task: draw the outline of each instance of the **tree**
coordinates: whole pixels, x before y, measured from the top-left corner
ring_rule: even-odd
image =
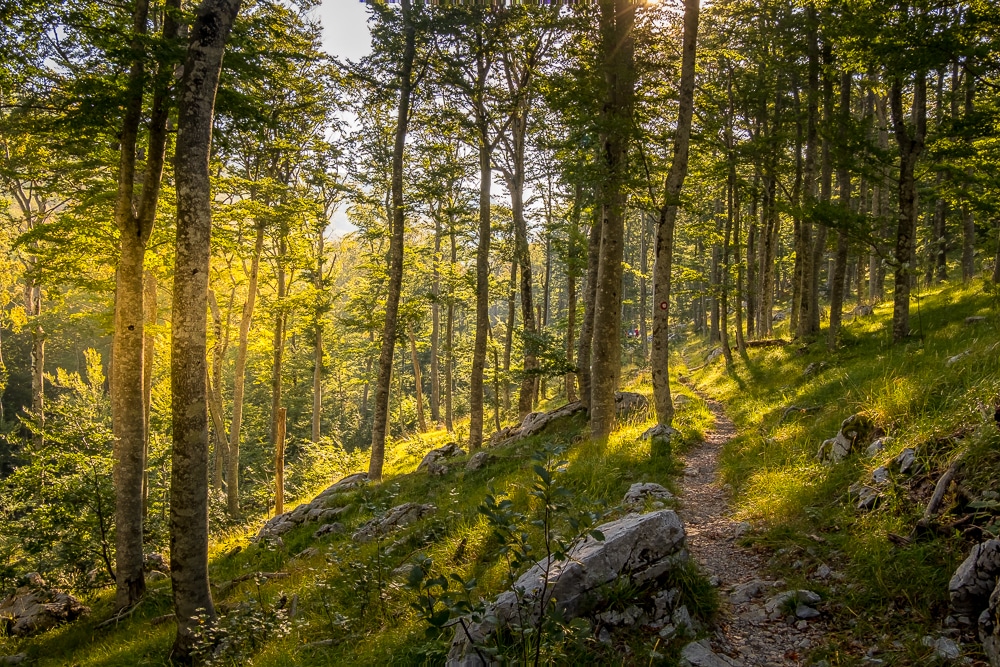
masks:
[[[208,427],[206,377],[206,318],[211,239],[211,187],[208,170],[215,100],[226,42],[241,4],[239,0],[202,0],[193,26],[178,92],[178,125],[175,158],[177,197],[177,220],[171,351],[171,402],[173,437],[170,520],[171,574],[177,631],[171,657],[180,662],[190,662],[198,613],[214,620],[215,612],[208,580]]]

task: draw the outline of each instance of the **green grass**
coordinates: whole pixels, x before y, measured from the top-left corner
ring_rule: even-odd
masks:
[[[761,531],[755,542],[773,554],[773,574],[829,595],[835,633],[816,657],[826,657],[834,665],[854,664],[869,647],[878,645],[887,664],[933,664],[932,651],[920,645],[922,635],[938,632],[947,613],[947,581],[976,538],[958,533],[926,535],[913,532],[938,477],[957,455],[965,457],[957,493],[950,492],[944,506],[946,510],[1000,486],[1000,432],[993,420],[993,405],[1000,397],[1000,321],[996,300],[981,283],[969,287],[947,286],[922,294],[910,317],[917,336],[894,346],[889,339],[892,304],[880,304],[873,316],[845,323],[841,347],[834,353],[827,352],[825,341],[749,350],[748,360],[737,359],[729,371],[721,358],[693,374],[695,385],[724,402],[741,433],[724,450],[720,467],[725,480],[736,491],[736,517],[753,522]],[[885,451],[869,459],[862,453],[833,466],[820,463],[814,458],[821,442],[835,435],[843,418],[862,412],[893,440]],[[895,475],[877,510],[857,512],[846,493],[854,481],[868,482],[875,467],[888,464],[905,447],[915,447],[924,471],[910,478]],[[846,575],[824,589],[805,577],[823,562]],[[692,360],[711,349],[702,341],[683,351]],[[898,547],[889,540],[890,534],[914,538],[908,546]],[[981,525],[991,531],[1000,527],[996,518],[982,517]],[[791,405],[818,410],[791,413],[782,421],[784,411]],[[986,321],[966,325],[966,316],[985,315]],[[822,365],[812,374],[803,373],[810,364]],[[968,353],[949,365],[948,358]]]
[[[238,664],[269,665],[385,665],[440,664],[451,634],[429,641],[420,620],[409,606],[415,595],[402,587],[406,577],[392,572],[416,553],[426,554],[443,570],[478,579],[477,594],[489,599],[504,589],[506,573],[487,524],[478,509],[487,493],[504,493],[523,509],[531,507],[532,454],[546,444],[566,446],[559,483],[571,491],[576,510],[605,511],[608,521],[625,513],[618,504],[632,482],[657,482],[677,490],[673,479],[680,469],[674,457],[650,456],[649,444],[638,436],[655,422],[645,415],[626,421],[605,441],[591,441],[579,416],[539,436],[493,451],[498,460],[478,472],[466,473],[461,457],[444,478],[413,472],[425,452],[452,439],[444,430],[389,443],[383,484],[346,494],[339,502],[353,508],[339,518],[347,527],[346,533],[313,541],[314,523],[284,535],[280,544],[250,542],[264,518],[216,536],[211,547],[210,573],[213,587],[252,572],[288,572],[289,578],[263,582],[247,581],[221,593],[215,588],[215,603],[222,614],[234,614],[248,604],[270,610],[284,597],[289,605],[294,597],[297,612],[287,636],[265,638]],[[175,627],[172,620],[153,626],[151,620],[172,612],[168,580],[151,584],[149,594],[133,614],[114,627],[97,629],[95,625],[111,616],[112,596],[109,590],[88,601],[94,608],[90,617],[27,641],[0,638],[0,655],[25,651],[40,665],[74,665],[85,667],[165,664]],[[356,545],[349,536],[380,509],[409,501],[435,504],[437,513],[377,543]],[[592,641],[578,648],[602,664],[634,664],[637,655],[647,665],[651,649],[663,656],[655,664],[672,664],[681,642],[666,646],[654,633],[636,630],[626,637],[635,654],[630,658]],[[713,419],[703,403],[696,398],[679,411],[675,426],[682,432],[678,449],[700,440]],[[714,592],[695,572],[677,573],[678,584],[690,609],[706,618],[715,610]],[[649,394],[649,372],[630,371],[627,388]],[[320,553],[308,558],[294,557],[309,546],[319,547]],[[306,644],[333,639],[333,645],[307,648]],[[541,531],[531,528],[531,540],[539,546]],[[324,487],[319,486],[302,498],[307,500]],[[558,399],[544,408],[558,407]],[[677,389],[693,397],[688,388]]]

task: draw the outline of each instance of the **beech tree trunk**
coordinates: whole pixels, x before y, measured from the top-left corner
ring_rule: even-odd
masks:
[[[436,429],[441,420],[440,413],[440,403],[441,397],[439,360],[440,348],[440,280],[441,224],[439,211],[434,217],[435,223],[432,294],[431,368],[431,379],[430,414],[432,423]]]
[[[578,348],[578,376],[580,392],[580,398],[584,405],[589,411],[591,403],[591,369],[592,347],[594,331],[594,311],[601,232],[603,224],[601,215],[596,215],[591,227],[588,243],[587,272],[584,295],[584,317],[581,325],[580,338]]]
[[[114,215],[120,238],[120,255],[116,275],[115,310],[115,331],[112,344],[110,393],[114,437],[113,476],[115,490],[116,608],[123,609],[136,604],[145,592],[143,565],[143,536],[145,459],[147,448],[147,422],[144,398],[146,393],[144,353],[146,342],[144,334],[144,265],[146,246],[154,224],[163,166],[166,136],[168,74],[171,68],[164,65],[155,77],[149,136],[149,155],[140,196],[136,197],[136,150],[148,74],[141,58],[136,58],[130,65],[120,145],[118,184]],[[147,32],[149,0],[138,0],[133,13],[132,47],[138,50]],[[172,38],[176,33],[176,23],[169,17],[163,25],[163,37]]]
[[[150,436],[150,421],[153,367],[155,348],[155,333],[147,325],[155,325],[158,317],[158,307],[157,300],[158,288],[155,274],[147,269],[144,275],[144,290],[143,299],[144,321],[143,362],[143,416],[144,428],[143,441],[142,510],[143,520],[147,517],[149,488],[148,467]]]
[[[410,345],[411,362],[413,368],[418,426],[421,433],[427,432],[427,424],[425,419],[421,371],[416,346],[416,340],[411,326],[407,324],[407,334]]]
[[[401,0],[404,43],[399,75],[399,99],[392,160],[391,196],[392,200],[392,220],[388,264],[389,283],[374,403],[369,478],[376,483],[381,481],[384,461],[384,450],[388,419],[389,397],[403,268],[403,250],[405,219],[403,192],[403,160],[410,113],[410,107],[413,83],[412,72],[415,55],[415,29],[411,20],[411,0]]]
[[[264,238],[264,225],[259,220],[256,225],[254,250],[251,259],[251,264],[247,290],[247,296],[243,309],[240,323],[239,336],[234,372],[233,402],[226,473],[227,511],[232,518],[240,517],[239,487],[241,434],[249,335],[256,300],[260,261],[263,250]]]
[[[612,432],[615,416],[615,393],[621,369],[621,314],[627,162],[635,95],[634,39],[633,31],[635,7],[630,0],[603,0],[600,4],[600,21],[602,64],[606,88],[603,115],[606,126],[602,140],[603,170],[603,186],[601,192],[601,214],[603,218],[594,297],[594,314],[590,387],[590,430],[593,438],[605,438]]]
[[[172,459],[170,514],[171,577],[177,632],[170,659],[182,664],[190,662],[198,613],[216,619],[208,578],[208,427],[206,377],[206,315],[210,251],[212,194],[208,168],[215,101],[225,46],[241,0],[204,0],[197,10],[178,93],[179,108],[175,158],[177,220],[171,331]]]
[[[843,304],[846,288],[845,283],[848,259],[849,241],[847,232],[841,228],[838,232],[836,255],[831,289],[830,322],[828,334],[828,346],[831,350],[836,348],[842,317]],[[852,76],[846,72],[841,75],[840,106],[840,125],[841,147],[846,146],[847,135],[849,130]],[[851,198],[851,179],[846,155],[840,155],[837,177],[839,188],[839,204],[845,217],[850,214]]]
[[[491,226],[490,195],[492,175],[491,164],[491,150],[486,133],[486,127],[480,129],[479,159],[480,163],[479,232],[476,266],[476,322],[470,383],[470,415],[469,446],[470,450],[480,449],[483,440],[484,398],[483,386],[487,341],[489,334],[489,252],[491,236]],[[485,78],[482,60],[480,61],[481,78]]]
[[[661,209],[657,231],[653,272],[653,306],[651,359],[654,405],[658,422],[670,427],[674,415],[669,376],[669,315],[674,231],[680,194],[687,170],[693,111],[697,31],[699,19],[699,0],[685,0],[683,42],[678,117],[675,136],[672,164],[665,184],[664,205]]]
[[[923,149],[926,135],[926,73],[920,72],[915,76],[911,116],[914,120],[912,127],[908,124],[903,107],[903,81],[897,77],[890,84],[890,104],[894,131],[900,155],[900,171],[898,183],[898,200],[899,204],[896,236],[892,334],[894,343],[906,338],[910,332],[909,315],[910,281],[915,269],[914,245],[917,215],[915,172],[916,162]]]

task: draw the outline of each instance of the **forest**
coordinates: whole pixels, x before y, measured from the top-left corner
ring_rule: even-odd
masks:
[[[352,61],[327,54],[314,0],[0,0],[0,601],[0,664],[88,664],[925,664],[950,660],[950,642],[977,664],[1000,666],[1000,353],[1000,6],[990,0],[596,0],[592,2],[369,2],[370,55]],[[736,548],[774,556],[748,570],[790,586],[822,579],[822,605],[799,590],[773,604],[766,622],[800,630],[804,641],[768,658],[765,649],[706,648],[713,627],[736,612],[746,579],[706,564],[697,521],[701,448],[726,434],[710,463],[727,495],[720,520],[738,522]],[[624,565],[598,585],[609,600],[575,613],[556,571],[590,548],[612,549],[620,526],[656,519],[687,533],[693,561],[647,580]],[[25,591],[67,604],[60,619],[22,625]],[[987,580],[966,599],[949,577],[970,551]],[[516,598],[517,622],[498,612],[504,594]],[[608,620],[634,609],[650,622]],[[681,543],[663,562],[688,559]],[[521,585],[540,570],[540,592]]]

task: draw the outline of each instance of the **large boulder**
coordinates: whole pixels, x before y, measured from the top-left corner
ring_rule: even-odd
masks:
[[[445,462],[447,459],[462,455],[466,453],[457,443],[452,442],[441,447],[428,452],[417,467],[418,472],[426,472],[431,475],[441,475],[447,473],[447,468]]]
[[[853,452],[866,445],[875,430],[873,422],[866,416],[862,414],[855,414],[844,420],[839,431],[836,436],[823,442],[818,450],[817,459],[827,462],[836,463],[844,459]]]
[[[353,534],[352,539],[359,543],[369,542],[379,537],[389,534],[436,512],[436,506],[429,504],[423,504],[408,502],[392,508],[383,516],[373,519],[362,526]]]
[[[553,423],[557,421],[586,411],[582,402],[576,401],[546,413],[537,412],[529,413],[524,419],[520,425],[501,429],[490,436],[489,447],[511,444],[525,438],[541,433]]]
[[[32,573],[27,576],[27,582],[0,603],[0,629],[7,635],[22,637],[43,632],[65,622],[70,622],[90,613],[90,609],[69,594],[49,587],[38,573]]]
[[[949,595],[953,615],[961,619],[975,620],[989,605],[990,597],[997,585],[1000,574],[1000,539],[993,539],[975,545],[969,555],[957,569],[951,578],[949,584]]]
[[[537,619],[537,602],[543,593],[552,600],[566,621],[601,608],[602,590],[607,584],[624,579],[640,584],[657,579],[687,558],[684,527],[676,513],[670,509],[646,514],[631,514],[597,528],[605,536],[602,542],[589,535],[572,546],[565,561],[544,561],[534,566],[518,578],[512,588],[499,595],[488,608],[483,621],[479,623],[466,622],[457,626],[447,661],[448,667],[485,667],[473,645],[485,643],[501,626],[508,626],[519,619],[529,622],[533,616]]]

